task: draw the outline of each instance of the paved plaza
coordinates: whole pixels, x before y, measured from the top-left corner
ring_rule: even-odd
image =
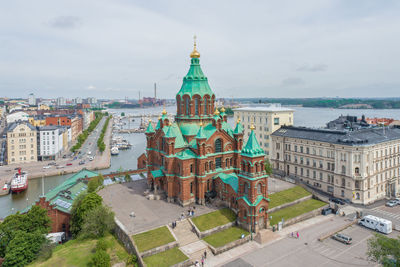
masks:
[[[168,203],[164,200],[148,200],[143,194],[143,193],[147,187],[146,179],[142,179],[122,184],[116,184],[108,186],[99,192],[106,204],[111,207],[119,221],[125,226],[128,232],[132,234],[158,227],[179,219],[182,213],[187,214],[188,207],[185,208],[175,203]],[[199,205],[195,205],[195,216],[213,211],[215,208]],[[135,213],[135,217],[129,216],[133,212]]]
[[[268,193],[270,194],[288,189],[295,186],[295,184],[290,183],[276,178],[270,177],[269,176],[268,183]]]

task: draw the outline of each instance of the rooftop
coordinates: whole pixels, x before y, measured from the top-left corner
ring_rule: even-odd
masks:
[[[289,108],[284,107],[280,106],[272,105],[270,106],[266,106],[248,107],[243,107],[234,109],[234,111],[242,111],[259,112],[294,112],[294,110]]]
[[[271,135],[273,136],[278,136],[310,140],[351,146],[363,146],[376,144],[390,141],[400,139],[400,128],[395,127],[375,128],[368,128],[351,131],[344,130],[316,129],[303,127],[287,126],[283,126]]]

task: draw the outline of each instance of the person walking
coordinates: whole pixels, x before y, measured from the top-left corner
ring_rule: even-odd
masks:
[[[201,262],[201,266],[204,266],[204,257],[202,255]]]
[[[297,239],[299,239],[299,232],[297,232]]]
[[[207,251],[205,249],[204,253],[204,257],[206,260],[207,256]]]
[[[292,231],[291,233],[291,237],[293,238],[294,237],[294,233]]]

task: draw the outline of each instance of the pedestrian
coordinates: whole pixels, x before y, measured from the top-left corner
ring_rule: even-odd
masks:
[[[204,257],[206,260],[207,256],[207,251],[205,249],[204,253]]]
[[[293,238],[294,237],[294,233],[292,231],[291,233],[291,237]]]
[[[202,257],[201,262],[201,266],[204,266],[204,257]]]
[[[297,240],[299,237],[299,232],[297,232]]]

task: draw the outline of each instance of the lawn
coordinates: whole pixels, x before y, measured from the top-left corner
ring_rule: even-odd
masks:
[[[166,226],[165,226],[158,228],[142,233],[134,235],[132,237],[135,242],[137,247],[138,247],[139,252],[143,252],[169,243],[175,241],[174,237],[172,235],[169,230]]]
[[[326,203],[318,200],[312,199],[310,199],[294,205],[277,211],[270,214],[269,215],[273,217],[270,221],[270,226],[274,225],[281,221],[282,219],[287,220],[296,217],[300,215],[311,211],[319,208],[325,205],[326,205]]]
[[[143,259],[147,266],[152,267],[152,266],[163,267],[171,266],[184,261],[188,259],[188,257],[179,250],[178,247],[176,247],[166,251],[158,253],[154,255],[147,257],[143,258]]]
[[[241,238],[242,234],[246,236],[250,233],[241,228],[237,227],[232,227],[216,233],[203,238],[203,240],[210,244],[211,245],[216,248],[219,247],[223,246],[229,243]]]
[[[311,194],[303,188],[299,186],[294,186],[296,187],[289,188],[289,189],[274,193],[270,195],[269,196],[270,200],[269,205],[269,209],[279,206],[283,204],[292,202],[298,199],[302,198]]]
[[[192,218],[193,223],[194,223],[201,232],[214,228],[218,226],[223,225],[236,220],[236,215],[233,211],[228,208],[225,208],[209,213],[196,217]]]
[[[30,266],[35,267],[51,267],[55,266],[59,267],[70,266],[85,267],[89,265],[93,254],[94,254],[97,241],[97,239],[92,239],[88,240],[71,240],[62,245],[57,246],[53,251],[52,257],[46,261],[42,262],[37,261],[33,262]],[[108,247],[107,253],[111,256],[111,265],[121,262],[125,262],[128,257],[128,253],[126,252],[124,248],[114,236],[110,234],[105,237]]]

